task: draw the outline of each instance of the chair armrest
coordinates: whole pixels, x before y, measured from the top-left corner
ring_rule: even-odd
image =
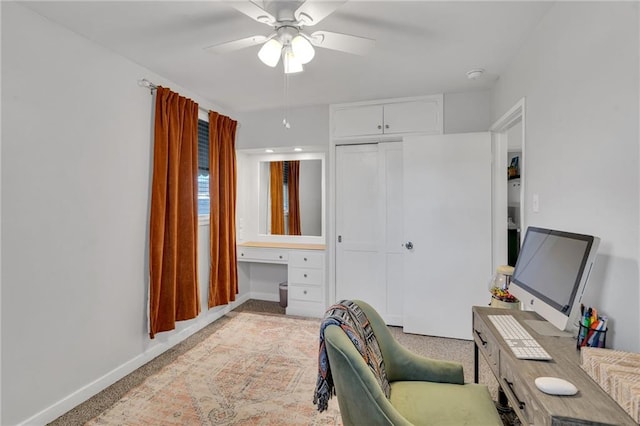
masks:
[[[458,384],[464,384],[464,379],[463,368],[461,364],[456,362],[426,358],[413,353],[405,348],[395,341],[391,342],[386,342],[388,354],[385,358],[385,368],[389,382],[398,381],[423,381]]]

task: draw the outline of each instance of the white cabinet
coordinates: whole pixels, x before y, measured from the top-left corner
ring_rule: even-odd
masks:
[[[298,315],[316,317],[322,317],[326,308],[325,304],[324,267],[324,252],[307,250],[292,250],[290,253],[288,267],[288,304],[286,312],[289,315]]]
[[[383,133],[383,105],[371,105],[369,106],[356,106],[340,108],[335,110],[332,115],[333,121],[333,136],[337,138],[344,137],[349,137],[363,135],[375,135]]]
[[[237,258],[239,267],[245,268],[245,274],[241,274],[248,282],[250,296],[263,300],[272,300],[268,288],[270,288],[269,277],[265,280],[262,273],[253,278],[250,271],[253,264],[279,264],[282,268],[286,268],[286,277],[288,284],[288,296],[286,314],[293,315],[316,317],[322,318],[326,309],[325,260],[324,245],[307,244],[267,243],[248,242],[237,245]],[[278,281],[273,281],[273,288],[274,296],[278,290]],[[256,293],[255,285],[261,287]],[[268,285],[265,292],[264,284]]]
[[[373,101],[356,103],[332,105],[331,117],[332,121],[332,138],[349,138],[380,135],[391,135],[415,133],[441,134],[443,130],[443,95],[438,95],[415,98],[405,98],[380,101]]]
[[[248,247],[238,247],[237,252],[237,257],[238,261],[254,262],[259,263],[282,263],[286,265],[289,253],[286,249],[274,248]]]

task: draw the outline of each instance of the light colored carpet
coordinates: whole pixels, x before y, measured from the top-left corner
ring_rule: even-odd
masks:
[[[89,421],[96,425],[109,423],[99,423],[100,417],[122,403],[121,400],[136,392],[137,387],[146,386],[146,381],[152,380],[153,376],[161,373],[166,369],[173,369],[171,364],[225,327],[240,312],[260,313],[265,318],[280,317],[295,321],[294,319],[282,315],[284,310],[278,306],[278,302],[269,302],[250,300],[234,310],[231,314],[216,321],[142,367],[51,423],[52,426],[82,425]],[[466,381],[473,381],[473,343],[470,341],[406,334],[399,327],[390,327],[391,331],[401,344],[421,355],[439,359],[447,359],[463,363]],[[315,381],[319,320],[305,319],[306,323],[313,324],[311,333],[308,338],[312,352],[313,363],[308,368],[309,373],[307,380],[313,375],[313,381],[301,393],[306,404],[304,410],[311,410],[310,417],[299,424],[314,424],[315,408],[311,401]],[[480,368],[480,382],[487,384],[495,400],[497,393],[497,383],[485,363],[481,359]],[[199,424],[233,424],[233,419],[216,422],[211,419]],[[161,422],[155,421],[145,424],[170,424],[169,419],[163,418]],[[291,416],[287,416],[278,420],[277,424],[283,424]],[[125,422],[121,417],[119,424],[133,424],[129,419]],[[337,410],[337,401],[334,397],[331,402]],[[222,416],[229,415],[222,412],[217,413]],[[189,424],[184,421],[176,424]],[[200,412],[199,419],[205,414]],[[249,346],[257,346],[248,342]],[[183,381],[183,386],[189,385]],[[246,355],[245,362],[249,362]],[[505,420],[505,425],[510,423]],[[150,394],[146,398],[152,398]],[[102,420],[107,421],[105,416]]]

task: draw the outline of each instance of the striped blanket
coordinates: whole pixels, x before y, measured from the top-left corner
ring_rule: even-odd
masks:
[[[344,300],[330,307],[326,312],[320,327],[320,338],[318,368],[318,378],[313,402],[317,405],[320,412],[327,409],[328,401],[335,393],[335,389],[325,345],[324,332],[327,326],[334,325],[341,327],[350,339],[374,374],[387,398],[390,394],[390,386],[386,376],[382,355],[377,341],[367,317],[357,304],[352,301]]]

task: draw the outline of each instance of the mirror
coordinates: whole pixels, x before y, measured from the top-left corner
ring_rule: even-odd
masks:
[[[260,233],[268,235],[309,236],[322,236],[322,183],[323,169],[322,160],[316,159],[286,160],[280,161],[260,161]]]

